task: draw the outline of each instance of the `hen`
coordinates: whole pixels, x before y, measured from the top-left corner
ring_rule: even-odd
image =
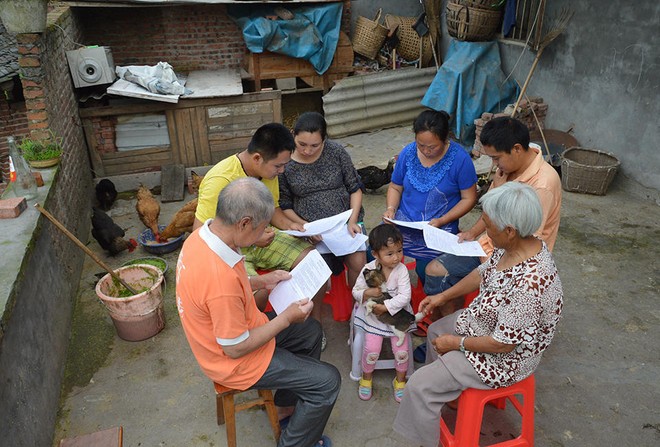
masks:
[[[114,202],[117,196],[117,191],[113,182],[108,179],[101,179],[95,188],[96,196],[99,206],[103,210],[109,210]]]
[[[127,240],[123,238],[125,234],[124,230],[119,226],[103,211],[94,206],[92,218],[92,235],[103,249],[108,251],[111,257],[127,249],[131,252],[136,248],[137,242],[133,239]]]
[[[152,231],[153,234],[156,241],[160,241],[158,224],[158,220],[160,212],[160,204],[154,197],[149,189],[143,185],[140,185],[137,192],[137,198],[136,209],[140,219],[143,224]]]
[[[391,177],[398,155],[390,159],[385,169],[379,168],[375,166],[369,166],[362,168],[356,170],[362,182],[364,189],[374,191],[387,184],[391,181]]]
[[[202,180],[203,180],[204,176],[200,175],[198,175],[195,171],[191,171],[190,187],[189,192],[192,194],[197,194]]]
[[[166,228],[161,233],[159,238],[163,241],[167,239],[177,237],[187,232],[191,232],[195,217],[195,213],[197,206],[198,199],[195,198],[184,205],[181,209],[177,211],[173,218]]]

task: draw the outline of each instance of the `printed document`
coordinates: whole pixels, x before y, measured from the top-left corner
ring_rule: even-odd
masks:
[[[427,247],[439,251],[453,254],[457,256],[487,256],[478,241],[468,241],[458,242],[458,236],[448,232],[426,224],[423,228],[423,235]]]
[[[416,229],[421,230],[426,226],[427,226],[429,221],[421,221],[413,222],[396,220],[387,218],[383,218],[383,219],[396,225],[399,226]]]
[[[360,250],[366,251],[366,246],[365,242],[369,239],[366,235],[359,233],[352,237],[348,230],[348,226],[345,224],[336,230],[322,235],[322,244],[336,256],[342,256],[353,253]]]
[[[307,298],[311,299],[331,275],[331,271],[317,250],[312,250],[290,273],[293,278],[279,283],[270,291],[269,300],[273,308],[278,315],[282,312],[292,303]]]
[[[282,232],[298,237],[307,237],[319,235],[335,230],[342,225],[346,223],[352,214],[352,210],[350,209],[342,213],[326,218],[304,224],[305,231],[304,232],[293,230],[285,230]]]

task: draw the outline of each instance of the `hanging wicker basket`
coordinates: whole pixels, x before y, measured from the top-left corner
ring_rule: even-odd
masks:
[[[578,147],[572,147],[563,152],[561,164],[561,174],[562,188],[567,191],[599,195],[604,195],[617,172],[621,162],[613,155],[608,153],[597,150]]]
[[[389,30],[397,26],[397,35],[399,42],[396,47],[397,53],[404,59],[408,61],[414,61],[420,58],[420,43],[422,46],[422,65],[425,66],[430,62],[433,55],[431,44],[431,40],[427,35],[421,38],[413,28],[413,26],[418,19],[415,17],[403,17],[386,14],[385,19],[385,25]]]
[[[498,0],[453,0],[453,2],[462,5],[484,9],[493,10],[501,9],[502,6],[499,4]]]
[[[354,52],[359,54],[371,60],[375,59],[380,49],[384,43],[389,31],[387,27],[384,26],[379,22],[382,14],[382,9],[379,9],[373,21],[361,16],[358,17],[352,42]]]
[[[485,41],[492,40],[495,36],[500,26],[502,18],[502,12],[499,10],[493,10],[459,4],[448,1],[446,9],[446,21],[448,34],[458,40],[465,41]]]

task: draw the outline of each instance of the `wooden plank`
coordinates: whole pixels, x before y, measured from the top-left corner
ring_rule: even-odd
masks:
[[[151,148],[147,148],[135,150],[117,152],[107,153],[102,153],[101,157],[104,161],[107,160],[127,158],[140,157],[146,157],[154,154],[165,153],[170,152],[170,148],[166,147],[153,147]]]
[[[195,110],[195,131],[193,134],[194,140],[194,144],[197,149],[197,164],[209,164],[212,162],[208,138],[209,134],[208,129],[206,107],[197,107]],[[192,163],[187,166],[195,165]]]
[[[106,175],[101,157],[98,150],[92,120],[87,118],[85,119],[81,119],[91,164],[94,175],[98,177],[101,177]]]
[[[162,102],[175,103],[179,101],[179,95],[161,94],[153,93],[143,87],[123,79],[119,79],[107,88],[107,93],[116,95],[136,98]]]
[[[236,67],[217,70],[203,70],[190,72],[187,79],[186,87],[193,91],[191,94],[185,96],[186,99],[207,98],[212,98],[230,96],[237,96],[242,94],[243,90],[239,71]]]
[[[230,118],[209,120],[207,126],[210,132],[227,130],[231,131],[232,130],[245,129],[253,131],[263,124],[274,121],[273,118],[274,114],[272,110],[267,113],[263,113],[250,115],[238,115]]]
[[[231,118],[240,115],[252,115],[260,113],[271,113],[272,109],[272,101],[259,101],[255,102],[221,105],[211,106],[206,109],[210,120],[221,118]]]
[[[160,199],[162,203],[177,201],[182,201],[184,198],[185,172],[185,168],[183,164],[171,164],[161,166],[161,195]]]
[[[193,132],[194,126],[193,121],[195,117],[195,109],[185,109],[181,110],[174,112],[178,138],[179,136],[179,151],[177,152],[180,162],[187,166],[193,166],[197,164],[197,158],[195,154],[195,144],[193,136]]]
[[[238,104],[259,101],[264,101],[281,100],[281,92],[277,90],[273,91],[244,93],[243,95],[232,97],[224,97],[203,99],[181,100],[177,104],[161,103],[147,103],[137,100],[133,103],[98,107],[83,109],[78,110],[81,118],[85,118],[120,115],[126,115],[142,113],[152,113],[169,110],[173,110],[193,107],[217,105]]]

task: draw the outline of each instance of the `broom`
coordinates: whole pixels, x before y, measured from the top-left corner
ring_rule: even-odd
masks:
[[[519,104],[524,96],[534,71],[545,48],[565,30],[574,12],[566,8],[562,8],[558,18],[556,20],[550,31],[541,39],[535,58],[513,109],[511,116],[515,116],[517,112]]]

